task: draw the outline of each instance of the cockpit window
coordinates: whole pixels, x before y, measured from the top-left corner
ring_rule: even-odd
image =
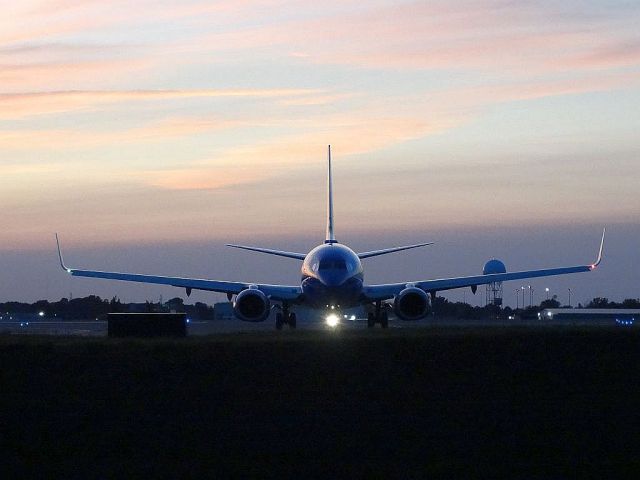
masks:
[[[346,270],[347,266],[344,259],[324,259],[320,261],[319,269],[321,270]]]

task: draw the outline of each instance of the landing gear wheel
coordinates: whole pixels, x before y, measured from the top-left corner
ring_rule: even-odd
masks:
[[[368,318],[367,322],[368,328],[374,328],[376,322],[374,313],[368,313]]]
[[[283,315],[281,313],[277,313],[276,316],[276,329],[281,331],[285,322],[284,321]]]
[[[297,317],[295,313],[291,313],[289,316],[288,322],[290,329],[296,329],[297,323]]]
[[[381,326],[383,329],[387,329],[388,327],[388,313],[385,311],[381,313],[380,318],[380,322]]]

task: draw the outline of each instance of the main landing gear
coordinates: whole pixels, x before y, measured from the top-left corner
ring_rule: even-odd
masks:
[[[386,309],[382,310],[382,302],[378,300],[375,304],[375,312],[370,312],[368,315],[368,328],[374,328],[376,323],[380,323],[381,327],[384,329],[388,328],[388,314]]]
[[[281,313],[276,313],[276,329],[281,331],[284,325],[289,325],[290,329],[295,329],[297,325],[297,318],[295,312],[290,312],[288,303],[282,303]]]

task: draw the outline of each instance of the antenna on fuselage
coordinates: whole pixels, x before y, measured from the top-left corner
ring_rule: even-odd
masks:
[[[333,212],[333,186],[332,177],[331,154],[331,147],[329,144],[328,149],[328,174],[327,213],[327,227],[326,238],[325,243],[331,244],[333,243],[337,243],[334,233]]]

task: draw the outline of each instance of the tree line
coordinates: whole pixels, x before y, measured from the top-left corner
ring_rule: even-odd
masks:
[[[538,305],[533,305],[528,307],[515,309],[508,306],[503,308],[491,304],[484,306],[473,306],[467,303],[461,302],[452,302],[443,297],[437,297],[433,303],[432,308],[436,315],[446,317],[461,319],[473,319],[494,318],[501,316],[517,315],[523,317],[536,317],[539,311],[549,308],[572,308],[568,306],[562,306],[555,296],[552,299],[544,300]],[[593,309],[640,309],[640,299],[626,299],[621,302],[610,301],[604,297],[595,297],[585,305],[579,304],[576,308],[580,309],[584,308]]]
[[[145,313],[154,313],[167,312],[186,313],[189,318],[200,320],[211,320],[215,317],[213,307],[201,302],[197,302],[193,305],[185,304],[181,298],[177,297],[164,303],[147,301],[143,303],[122,303],[119,298],[106,299],[93,295],[86,297],[69,299],[65,298],[55,302],[50,302],[46,300],[40,300],[34,303],[10,302],[0,303],[0,314],[7,315],[38,315],[42,312],[45,317],[63,320],[81,320],[102,318],[109,313],[124,313],[128,312]]]
[[[168,312],[186,313],[189,318],[196,320],[211,320],[215,319],[213,306],[200,302],[193,304],[185,304],[181,298],[177,297],[166,302],[122,303],[119,298],[106,299],[93,295],[86,297],[70,299],[64,298],[56,302],[41,300],[33,303],[11,302],[0,303],[0,315],[37,315],[41,312],[48,318],[56,318],[62,320],[81,320],[101,318],[110,313],[139,312],[137,313]],[[500,308],[494,305],[475,306],[462,302],[452,302],[443,297],[436,297],[432,307],[436,315],[463,319],[471,319],[494,318],[498,316],[516,314],[524,317],[537,315],[537,312],[546,308],[560,308],[562,304],[555,298],[544,300],[538,305],[515,310],[509,307]],[[626,299],[621,302],[610,301],[604,297],[595,297],[585,305],[579,304],[577,308],[618,309],[640,309],[640,299]]]

